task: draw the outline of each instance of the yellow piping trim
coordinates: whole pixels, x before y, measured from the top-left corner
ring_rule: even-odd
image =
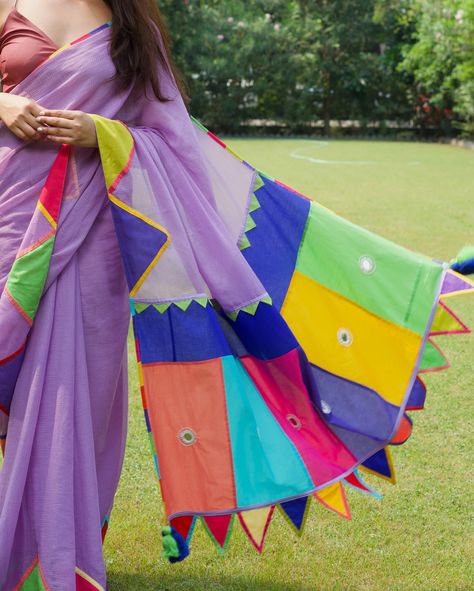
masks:
[[[130,296],[133,297],[138,291],[168,246],[171,241],[171,237],[168,231],[162,226],[136,210],[130,207],[118,199],[113,195],[109,193],[109,199],[117,206],[152,226],[165,234],[167,237],[166,241],[150,264],[130,292]]]
[[[368,468],[361,464],[358,468],[369,474],[371,474],[377,477],[385,480],[389,482],[394,485],[396,484],[396,478],[395,471],[392,458],[391,453],[388,447],[384,447],[392,476],[388,477],[380,473],[374,471]]]
[[[83,571],[77,567],[75,569],[75,573],[79,575],[87,581],[92,585],[98,590],[101,591],[105,591],[105,589],[88,575]]]
[[[57,224],[50,214],[41,202],[39,201],[37,205],[40,210],[49,222],[53,227],[55,229],[57,229]]]

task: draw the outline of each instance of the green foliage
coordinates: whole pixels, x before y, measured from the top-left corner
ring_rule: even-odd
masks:
[[[158,0],[159,5],[168,19],[174,41],[174,55],[187,79],[192,100],[191,111],[215,131],[233,133],[245,130],[248,123],[254,121],[273,122],[290,133],[305,131],[315,122],[329,134],[331,120],[351,120],[366,129],[375,123],[383,127],[386,121],[402,125],[413,121],[420,131],[436,130],[440,133],[450,133],[456,125],[467,131],[474,131],[474,0],[321,0],[317,2],[309,0]]]
[[[417,82],[416,88],[426,95],[427,112],[446,125],[446,120],[461,128],[466,134],[474,135],[474,0],[419,0],[416,4],[419,15],[414,44],[405,48],[405,59],[400,66],[413,74]]]

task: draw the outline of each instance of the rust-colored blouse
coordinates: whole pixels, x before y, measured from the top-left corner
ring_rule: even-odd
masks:
[[[58,48],[52,40],[14,7],[7,18],[0,36],[0,71],[3,92],[10,92],[25,78],[42,63],[48,59]]]

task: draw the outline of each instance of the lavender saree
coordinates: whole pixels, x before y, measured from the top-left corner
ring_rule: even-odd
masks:
[[[277,505],[295,529],[300,531],[311,498],[348,517],[344,485],[371,492],[360,476],[359,468],[393,480],[389,445],[403,443],[412,432],[408,411],[422,408],[426,392],[419,374],[447,365],[431,335],[468,330],[444,303],[445,297],[473,290],[473,285],[443,265],[402,249],[351,224],[250,166],[189,116],[169,73],[162,67],[163,92],[174,100],[164,103],[117,88],[109,52],[109,30],[105,28],[56,54],[15,89],[50,109],[76,109],[94,114],[100,150],[72,149],[20,142],[5,129],[0,130],[0,432],[6,440],[4,463],[0,473],[0,591],[39,589],[54,591],[105,589],[107,585],[101,535],[110,514],[123,460],[127,415],[126,336],[132,310],[146,423],[169,524],[188,541],[199,518],[220,550],[224,548],[237,518],[259,552]]]

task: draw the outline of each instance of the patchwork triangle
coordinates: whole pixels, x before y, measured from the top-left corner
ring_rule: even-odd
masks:
[[[37,560],[35,564],[31,569],[28,575],[21,585],[17,586],[18,591],[46,591],[40,572]]]
[[[248,537],[259,553],[262,553],[268,529],[274,513],[275,506],[271,506],[239,513],[239,519],[244,530]]]
[[[470,279],[449,269],[445,276],[441,292],[441,298],[448,297],[455,295],[460,294],[464,292],[474,291],[474,282]]]
[[[54,235],[37,247],[21,257],[16,259],[10,272],[6,286],[6,289],[16,303],[22,310],[30,320],[34,319],[44,288],[49,269],[52,254],[54,245]]]
[[[291,525],[298,535],[302,535],[305,523],[307,518],[312,497],[310,496],[282,503],[279,506],[285,518]]]
[[[118,235],[120,247],[131,296],[136,293],[166,247],[169,242],[169,236],[167,232],[156,224],[130,208],[111,195],[110,202],[116,231]]]
[[[184,515],[171,520],[170,525],[175,528],[178,533],[186,540],[189,541],[192,536],[194,528],[197,518],[192,515]]]
[[[430,333],[430,336],[448,334],[461,334],[470,332],[467,326],[441,301],[440,301],[436,310]]]
[[[228,514],[227,515],[211,516],[202,516],[201,518],[207,532],[218,549],[221,554],[225,553],[232,531],[235,514]]]
[[[434,371],[438,371],[449,368],[449,363],[437,345],[430,339],[428,339],[425,345],[419,371],[421,372]]]
[[[349,509],[344,489],[341,482],[337,482],[313,494],[317,500],[329,509],[334,512],[347,519],[351,519],[351,515]]]
[[[390,444],[395,445],[400,445],[406,442],[409,438],[411,436],[413,427],[411,419],[405,414],[404,414],[398,427],[397,431],[390,442]]]
[[[358,470],[357,469],[349,475],[344,479],[345,483],[363,493],[368,494],[380,500],[382,497],[382,495],[376,491],[365,482],[362,478]]]
[[[362,463],[360,467],[363,470],[386,480],[394,484],[396,483],[395,473],[389,448],[386,447],[381,450]]]

